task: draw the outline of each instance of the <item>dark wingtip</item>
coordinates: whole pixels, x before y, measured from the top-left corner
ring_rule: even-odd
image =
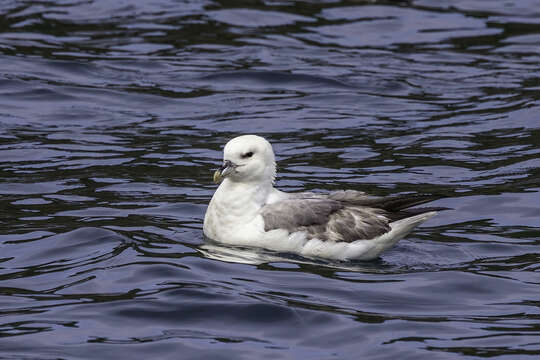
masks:
[[[418,208],[415,208],[407,209],[387,214],[386,216],[387,216],[393,221],[395,221],[421,214],[429,212],[436,211],[453,210],[452,208],[444,207],[422,207]]]
[[[400,195],[387,198],[385,200],[380,206],[385,210],[391,212],[397,212],[415,206],[423,204],[447,197],[443,195],[437,194],[406,194],[404,195]]]

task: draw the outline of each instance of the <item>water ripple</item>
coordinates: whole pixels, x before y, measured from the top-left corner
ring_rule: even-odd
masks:
[[[539,64],[538,0],[481,2],[469,1],[275,1],[231,6],[222,1],[83,2],[30,0],[0,4],[0,269],[0,358],[105,358],[113,355],[161,358],[271,358],[353,359],[360,353],[369,358],[531,357],[538,352],[537,310],[539,222]],[[349,188],[380,194],[422,192],[448,195],[436,204],[449,207],[375,261],[338,263],[215,244],[203,239],[201,222],[214,188],[210,174],[220,165],[222,145],[238,133],[261,133],[274,144],[278,162],[277,186],[286,191],[327,191]]]

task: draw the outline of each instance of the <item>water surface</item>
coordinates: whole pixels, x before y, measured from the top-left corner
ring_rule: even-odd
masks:
[[[298,359],[379,359],[532,358],[540,353],[539,303],[540,171],[540,1],[261,1],[246,3],[218,1],[4,1],[0,6],[0,358],[79,359],[127,358]],[[349,188],[381,195],[411,192],[447,194],[434,205],[454,208],[432,219],[375,261],[332,264],[281,254],[227,249],[204,243],[201,220],[215,187],[210,176],[220,163],[222,144],[240,133],[258,133],[273,142],[279,170],[277,186],[284,191],[327,191]]]

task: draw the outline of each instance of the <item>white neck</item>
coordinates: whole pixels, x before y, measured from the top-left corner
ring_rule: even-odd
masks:
[[[237,228],[253,222],[259,216],[261,208],[266,202],[269,195],[273,189],[269,182],[263,184],[253,183],[242,183],[234,182],[226,178],[220,185],[213,196],[208,209],[205,215],[204,230],[206,235],[214,239],[227,238],[230,236],[236,236]]]
[[[265,204],[267,199],[273,188],[272,183],[270,180],[263,182],[236,182],[226,178],[220,185],[217,190],[215,196],[217,196],[220,202],[225,202],[232,208],[241,208],[245,211],[247,207],[252,206],[256,207],[256,211]]]

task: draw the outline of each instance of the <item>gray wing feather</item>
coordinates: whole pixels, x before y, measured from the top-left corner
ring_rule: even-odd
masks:
[[[389,219],[384,216],[384,210],[359,206],[354,206],[338,200],[316,194],[302,193],[304,194],[296,194],[295,198],[285,200],[264,206],[261,212],[265,225],[265,231],[282,228],[290,232],[299,231],[306,231],[309,237],[324,240],[352,242],[357,240],[373,238],[390,230]]]
[[[375,197],[359,191],[347,190],[334,192],[326,195],[306,192],[302,193],[290,194],[288,199],[264,206],[261,212],[265,223],[265,231],[281,228],[291,232],[298,231],[305,231],[309,238],[315,238],[323,240],[351,242],[358,240],[374,238],[391,230],[390,222],[425,212],[437,210],[442,210],[446,208],[422,208],[408,209],[410,207],[438,199],[440,196],[412,194],[388,197]]]
[[[321,237],[325,240],[341,241],[350,242],[358,240],[372,239],[391,230],[389,223],[389,219],[385,216],[385,212],[378,209],[363,207],[345,207],[345,208],[329,218],[327,228],[324,233],[314,234],[314,237]]]
[[[343,207],[340,202],[332,200],[322,199],[307,198],[305,199],[295,199],[285,200],[264,206],[261,212],[265,223],[265,231],[279,228],[283,228],[293,232],[298,228],[304,226],[320,225],[327,222],[330,215]]]
[[[339,191],[330,193],[327,198],[353,205],[358,205],[383,209],[389,212],[395,212],[410,208],[410,207],[430,202],[442,198],[443,196],[420,194],[409,194],[394,196],[378,197],[367,195],[366,193],[352,190],[348,190],[344,191]]]

